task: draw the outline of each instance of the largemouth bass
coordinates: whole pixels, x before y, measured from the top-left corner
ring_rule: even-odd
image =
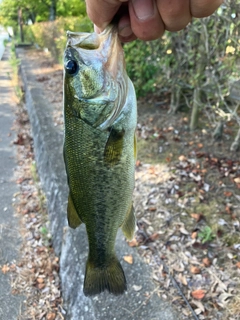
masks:
[[[128,77],[125,68],[123,50],[119,41],[116,28],[112,25],[99,35],[95,33],[78,33],[68,32],[68,41],[64,56],[64,107],[65,129],[64,156],[69,188],[69,194],[67,212],[69,227],[77,228],[81,223],[85,223],[89,244],[89,253],[85,271],[84,290],[84,295],[94,295],[106,290],[114,294],[122,294],[126,289],[126,279],[121,265],[115,253],[115,241],[118,230],[120,226],[127,239],[132,239],[135,229],[135,218],[132,203],[132,196],[134,185],[134,174],[136,155],[136,147],[135,132],[137,117],[135,91],[132,83]]]

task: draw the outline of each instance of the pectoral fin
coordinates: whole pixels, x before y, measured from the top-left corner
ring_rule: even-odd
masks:
[[[76,210],[73,202],[72,199],[71,195],[69,194],[68,200],[67,213],[68,223],[70,227],[74,229],[78,227],[82,222],[79,217]]]
[[[104,154],[104,160],[109,166],[113,166],[118,163],[121,157],[123,149],[123,140],[125,131],[124,130],[120,131],[114,130],[116,129],[111,128],[109,137],[105,147]]]
[[[130,240],[133,238],[135,231],[136,222],[135,217],[133,205],[131,205],[126,216],[124,221],[122,225],[121,226],[123,232],[127,239]]]

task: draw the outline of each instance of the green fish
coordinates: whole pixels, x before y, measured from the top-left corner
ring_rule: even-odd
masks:
[[[69,194],[67,212],[69,227],[77,228],[81,223],[85,223],[89,244],[89,253],[86,267],[83,293],[88,296],[101,293],[105,289],[116,295],[121,294],[126,290],[126,281],[123,269],[115,253],[115,241],[118,229],[121,228],[127,239],[132,239],[135,229],[135,219],[132,201],[132,195],[134,187],[134,175],[136,156],[136,146],[135,131],[137,119],[137,109],[135,92],[132,82],[128,77],[125,68],[123,49],[119,41],[116,27],[110,25],[102,34],[90,33],[81,33],[67,32],[68,40],[64,56],[64,111],[65,125],[64,156],[69,188]]]

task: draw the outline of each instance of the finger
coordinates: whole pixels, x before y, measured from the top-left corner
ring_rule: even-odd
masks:
[[[132,41],[136,39],[136,37],[133,32],[131,26],[130,18],[128,13],[124,15],[119,19],[118,25],[118,29],[119,37],[121,42],[128,42]]]
[[[223,2],[223,0],[190,0],[190,8],[192,16],[195,17],[200,18],[208,16],[212,14]]]
[[[99,31],[103,31],[112,20],[115,15],[120,7],[122,3],[127,1],[129,0],[96,0],[98,1],[92,0],[86,0],[86,5],[87,13],[92,22],[101,30]]]
[[[164,23],[166,30],[173,31],[178,31],[186,27],[186,26],[191,20],[191,14],[189,4],[189,0],[173,0],[169,1],[163,0],[157,0],[157,6],[160,14]]]
[[[155,0],[130,0],[129,5],[129,12],[132,30],[136,37],[142,40],[152,40],[160,38],[163,34],[165,29],[163,22],[159,14],[156,4]]]

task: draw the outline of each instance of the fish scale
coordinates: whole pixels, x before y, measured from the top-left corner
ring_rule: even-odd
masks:
[[[121,227],[127,238],[132,238],[135,230],[135,219],[132,204],[132,196],[134,185],[134,173],[136,150],[135,130],[136,126],[136,100],[134,88],[125,71],[122,48],[115,27],[110,27],[100,35],[92,34],[70,33],[64,57],[65,70],[64,75],[64,113],[65,123],[64,156],[69,188],[69,196],[67,213],[70,227],[76,228],[83,222],[86,226],[89,244],[89,254],[86,267],[84,286],[85,295],[98,294],[106,289],[113,294],[122,294],[126,289],[126,279],[121,265],[116,256],[114,247],[118,229]],[[97,73],[100,83],[97,84],[98,88],[102,88],[101,92],[94,90],[95,80],[91,78]],[[84,71],[84,82],[80,71]],[[91,35],[94,43],[91,46]],[[87,44],[83,44],[86,38]]]

